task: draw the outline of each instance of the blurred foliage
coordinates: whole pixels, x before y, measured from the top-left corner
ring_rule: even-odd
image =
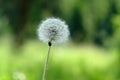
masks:
[[[108,51],[98,47],[85,45],[77,46],[71,43],[70,43],[59,46],[53,47],[54,49],[51,50],[51,54],[49,62],[49,67],[47,71],[47,80],[120,80],[116,78],[116,74],[117,70],[116,66],[117,56],[112,50],[112,52],[108,50]],[[43,69],[44,59],[46,54],[47,46],[37,40],[30,40],[25,43],[20,50],[16,51],[19,53],[22,53],[16,55],[11,53],[15,52],[11,50],[11,43],[7,41],[4,40],[0,42],[1,46],[0,47],[1,54],[0,55],[0,64],[2,64],[0,67],[0,80],[13,80],[13,76],[14,72],[18,72],[22,73],[26,76],[27,80],[41,80]],[[105,54],[108,53],[110,54]],[[87,47],[87,51],[86,49]]]
[[[41,20],[46,18],[49,17],[56,16],[54,17],[59,17],[65,20],[70,27],[72,40],[76,42],[86,41],[88,42],[92,42],[99,45],[104,45],[106,40],[113,36],[115,29],[114,24],[113,26],[111,20],[113,17],[113,15],[119,15],[120,11],[120,1],[118,0],[99,0],[101,1],[93,0],[51,0],[52,1],[44,0],[10,0],[12,1],[6,0],[0,0],[0,14],[6,18],[7,18],[13,34],[14,34],[15,38],[16,41],[14,42],[21,44],[27,39],[25,38],[32,38],[36,37],[36,30],[38,25]]]

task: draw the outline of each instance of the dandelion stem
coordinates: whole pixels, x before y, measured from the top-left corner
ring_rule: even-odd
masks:
[[[48,43],[49,47],[48,52],[46,56],[44,67],[43,73],[42,80],[46,80],[46,74],[48,63],[50,52],[51,46],[51,42]]]

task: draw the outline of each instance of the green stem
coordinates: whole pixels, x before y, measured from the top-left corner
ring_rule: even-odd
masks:
[[[47,53],[45,61],[43,73],[42,80],[46,80],[46,74],[48,63],[50,53],[51,45],[49,45],[48,53]]]

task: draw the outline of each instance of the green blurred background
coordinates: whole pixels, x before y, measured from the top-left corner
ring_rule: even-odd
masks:
[[[51,52],[47,73],[47,80],[120,80],[120,0],[0,0],[0,80],[18,80],[13,78],[16,77],[26,77],[26,80],[42,80],[42,75],[45,56],[48,50],[48,46],[40,41],[38,39],[36,30],[41,21],[49,17],[58,17],[66,21],[69,26],[70,32],[70,38],[68,42],[64,44],[53,46]],[[23,80],[25,79],[18,79]]]

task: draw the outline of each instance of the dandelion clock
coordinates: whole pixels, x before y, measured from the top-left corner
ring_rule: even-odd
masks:
[[[52,45],[59,44],[64,42],[68,39],[69,35],[68,25],[62,20],[58,18],[49,18],[43,21],[42,22],[39,26],[37,33],[38,31],[38,35],[39,39],[45,43],[47,43],[49,47],[48,52],[46,56],[45,63],[44,67],[42,80],[46,80],[46,71],[48,63],[50,51]]]

